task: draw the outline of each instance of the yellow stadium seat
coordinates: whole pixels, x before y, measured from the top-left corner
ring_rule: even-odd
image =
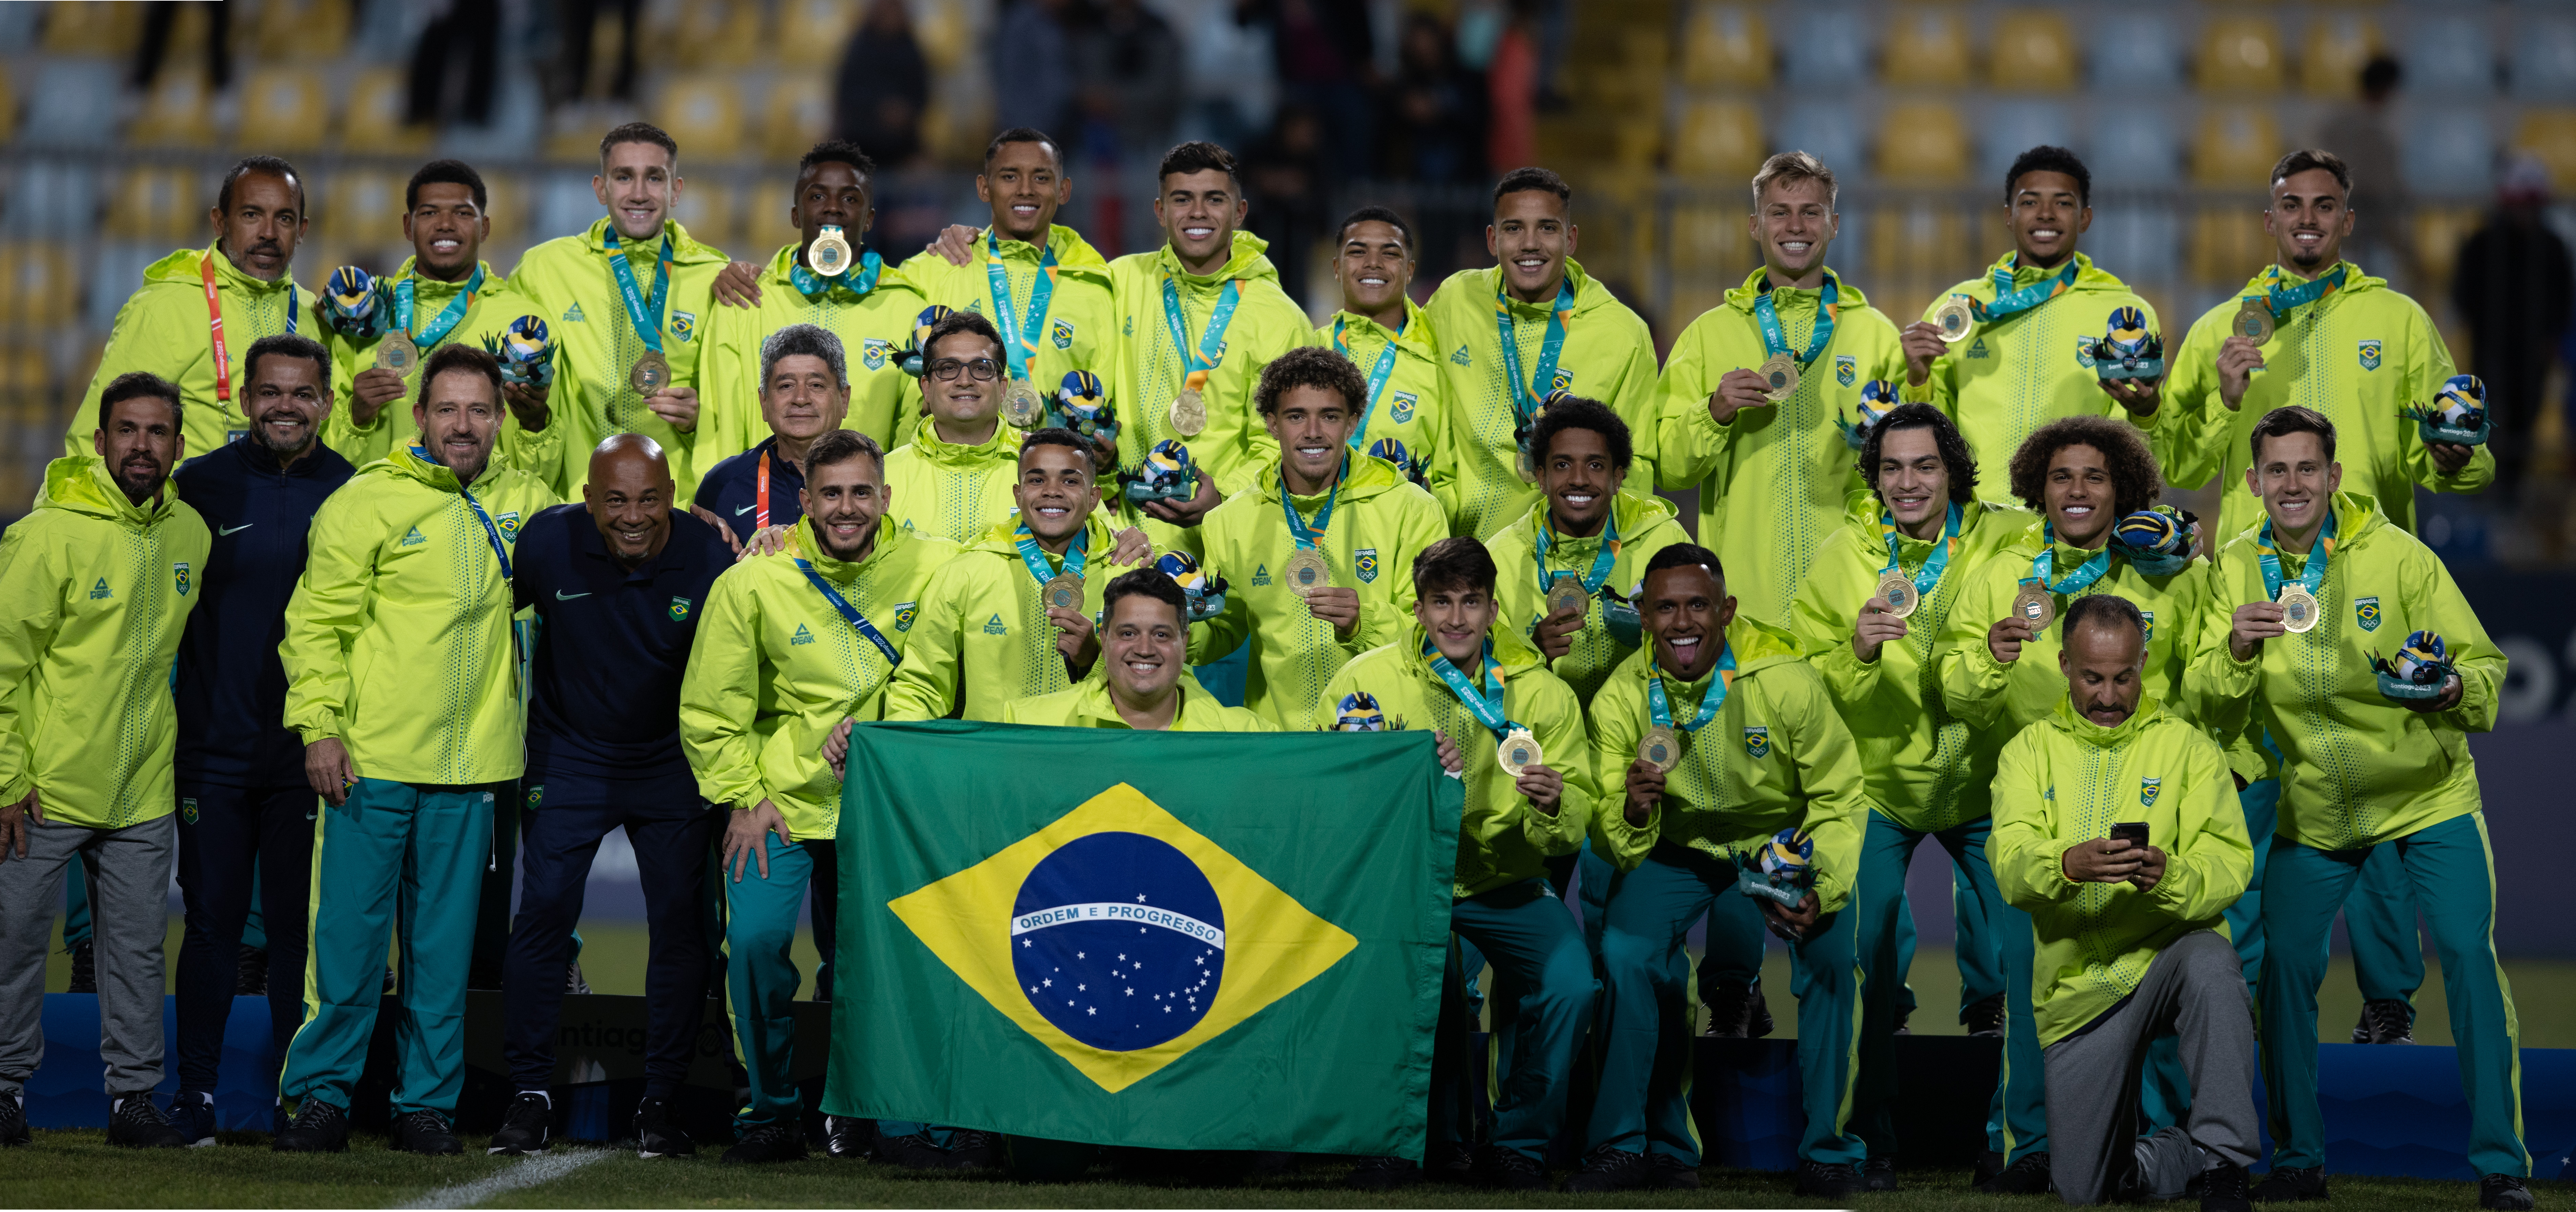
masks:
[[[1688,102],[1680,112],[1672,149],[1671,168],[1674,173],[1696,176],[1711,176],[1729,181],[1739,177],[1748,179],[1759,167],[1767,151],[1758,114],[1750,103],[1739,101],[1702,101]]]
[[[801,73],[779,76],[771,82],[764,104],[760,130],[763,154],[772,159],[798,158],[825,137],[830,121],[831,97],[827,80],[818,74]]]
[[[407,75],[402,68],[386,66],[367,69],[353,79],[339,121],[339,146],[352,153],[393,154],[417,154],[427,150],[433,133],[427,126],[407,126],[409,90]]]
[[[189,239],[201,242],[211,234],[202,217],[211,197],[200,193],[190,173],[182,168],[140,164],[124,171],[118,178],[109,198],[104,230],[113,236],[143,240]]]
[[[666,37],[645,39],[647,48],[658,44],[677,48],[680,65],[688,67],[739,67],[751,64],[763,52],[761,15],[764,5],[711,0],[692,0],[681,9],[676,28]],[[601,36],[618,27],[615,22],[600,22]]]
[[[2513,149],[2535,155],[2548,169],[2555,184],[2576,183],[2576,110],[2554,108],[2527,110],[2522,117],[2513,141]]]
[[[2249,203],[2205,208],[2193,218],[2186,261],[2192,277],[2202,282],[2231,287],[2238,286],[2273,259],[2275,248],[2272,238],[2264,232],[2259,208]]]
[[[1759,11],[1733,5],[1703,5],[1692,12],[1685,28],[1681,69],[1687,82],[1694,85],[1755,89],[1769,86],[1772,76],[1772,50],[1764,17]]]
[[[252,44],[259,58],[280,62],[292,60],[311,64],[339,56],[347,40],[351,10],[357,6],[338,0],[265,0],[259,7],[252,35]]]
[[[1967,83],[1971,73],[1970,52],[1965,22],[1958,12],[1945,9],[1922,9],[1891,16],[1893,26],[1883,44],[1882,79],[1892,85],[1955,87]]]
[[[408,175],[377,169],[349,169],[330,174],[325,190],[325,207],[316,216],[319,239],[367,250],[403,243],[401,224]]]
[[[2311,23],[2301,62],[2301,82],[2307,92],[2320,96],[2343,97],[2357,94],[2360,71],[2372,57],[2385,49],[2385,41],[2377,24],[2365,16],[2349,13],[2322,15]]]
[[[70,250],[57,244],[26,242],[0,246],[0,323],[48,327],[76,319],[81,283],[74,270]]]
[[[266,152],[298,152],[321,146],[327,126],[328,111],[320,79],[308,72],[289,67],[267,67],[251,72],[242,85],[240,120],[234,141],[241,147]]]
[[[733,209],[731,188],[719,178],[708,176],[687,182],[673,207],[673,216],[700,242],[721,247],[736,245],[738,232]]]
[[[673,80],[664,86],[657,109],[658,122],[691,157],[730,160],[741,154],[742,110],[740,95],[733,80],[711,76],[685,76]]]
[[[2285,54],[2278,26],[2266,17],[2227,17],[2211,21],[2204,30],[2198,64],[2198,85],[2202,90],[2229,92],[2269,92],[2278,90],[2285,76]]]
[[[1963,179],[1970,162],[1970,147],[1965,125],[1956,109],[1943,102],[1908,102],[1889,106],[1881,120],[1878,149],[1878,173],[1892,181],[1914,184],[1948,184]]]
[[[49,5],[45,20],[45,50],[51,53],[120,56],[132,55],[139,38],[143,5],[136,4],[102,3],[59,0]]]
[[[772,174],[764,174],[741,197],[743,202],[737,209],[737,225],[748,253],[743,260],[761,261],[778,246],[802,235],[788,220],[793,202],[791,183]],[[852,233],[853,243],[857,242],[857,233]]]
[[[1740,274],[1757,258],[1747,231],[1746,213],[1750,208],[1748,195],[1744,195],[1737,206],[1720,203],[1676,207],[1672,214],[1669,247],[1670,269],[1677,274],[1695,274],[1721,278]]]
[[[2480,224],[2485,216],[2483,210],[2475,206],[2417,206],[2409,216],[2413,229],[2411,234],[2418,262],[2427,276],[2437,282],[2446,282],[2452,274],[2460,245]]]
[[[530,219],[533,197],[524,179],[515,174],[483,170],[487,195],[486,215],[490,222],[490,230],[485,242],[484,259],[493,263],[496,269],[505,271],[515,263],[516,257],[504,259],[495,250],[522,234]]]
[[[2190,154],[2193,177],[2199,184],[2261,190],[2268,185],[2267,174],[2285,150],[2274,116],[2267,110],[2244,107],[2211,108],[2203,114]]]
[[[985,53],[977,40],[981,31],[976,6],[960,3],[934,3],[912,6],[914,37],[934,74],[945,76],[955,71],[969,55]]]
[[[775,61],[779,66],[813,68],[837,65],[860,15],[861,6],[851,0],[782,0],[777,15],[777,34],[768,42],[775,52]]]
[[[202,147],[213,144],[215,136],[211,120],[211,100],[201,74],[193,69],[177,69],[165,66],[146,98],[142,111],[129,132],[129,141],[145,146]]]
[[[0,65],[0,143],[15,138],[20,118],[17,92],[12,77],[5,65]]]
[[[1888,282],[1900,278],[1922,281],[1957,280],[1962,250],[1975,248],[1968,240],[1967,217],[1956,207],[1926,201],[1878,206],[1868,213],[1865,243],[1871,281]],[[1880,290],[1875,294],[1882,299],[1907,298],[1939,289],[1931,285],[1918,292]],[[1918,314],[1899,304],[1889,309],[1890,314]]]
[[[2034,91],[2063,91],[2076,86],[2079,60],[2078,44],[2065,17],[2057,11],[2044,9],[2007,10],[1998,17],[1990,50],[1992,84],[1999,89]]]

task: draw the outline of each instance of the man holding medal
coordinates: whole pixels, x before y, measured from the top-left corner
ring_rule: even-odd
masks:
[[[1700,515],[1697,533],[1713,542],[1728,569],[1730,590],[1754,617],[1782,626],[1790,620],[1793,597],[1827,534],[1839,525],[1850,493],[1864,486],[1835,422],[1858,413],[1865,393],[1902,379],[1904,362],[1896,327],[1826,265],[1827,250],[1838,230],[1837,185],[1831,170],[1803,151],[1773,155],[1754,178],[1748,227],[1765,265],[1685,329],[1673,344],[1661,381],[1660,448],[1661,487],[1697,486]]]
[[[1687,1060],[1671,1054],[1687,1035],[1683,971],[1676,959],[1691,924],[1710,914],[1709,939],[1761,937],[1740,925],[1749,918],[1788,942],[1799,1000],[1798,1059],[1806,1121],[1798,1149],[1798,1192],[1840,1198],[1861,1192],[1868,1149],[1850,1125],[1859,1004],[1855,870],[1868,802],[1857,751],[1820,677],[1805,662],[1791,633],[1737,612],[1714,553],[1691,543],[1666,547],[1648,562],[1640,602],[1651,645],[1622,662],[1593,699],[1590,765],[1604,777],[1618,771],[1619,789],[1603,796],[1589,826],[1592,850],[1618,869],[1607,894],[1601,945],[1603,992],[1600,1090],[1586,1135],[1588,1154],[1569,1191],[1696,1187],[1700,1150],[1688,1103]]]
[[[1023,430],[1001,423],[1000,412],[1009,382],[1005,344],[997,328],[979,312],[953,310],[938,321],[923,339],[920,385],[929,414],[904,426],[909,441],[890,450],[886,460],[889,519],[899,528],[968,545],[1011,514]]]
[[[2021,531],[2028,517],[2014,507],[1975,500],[1976,459],[1950,418],[1929,403],[1896,406],[1868,433],[1859,460],[1872,491],[1852,495],[1844,526],[1825,540],[1796,597],[1792,629],[1803,655],[1819,674],[1857,746],[1871,802],[1859,855],[1855,906],[1866,1002],[1855,1122],[1874,1159],[1892,1159],[1897,1150],[1891,1119],[1896,1077],[1890,1047],[1911,951],[1902,939],[1907,868],[1924,837],[1934,837],[1954,868],[1962,1022],[1973,1035],[2001,1032],[2005,984],[1990,923],[2001,902],[1988,862],[1988,795],[1995,757],[2009,733],[1972,727],[1945,707],[1938,689],[1934,645],[1976,568]],[[2002,1153],[2000,1090],[1988,1148]]]
[[[2097,373],[2094,345],[2124,308],[2135,311],[2151,335],[2157,327],[2154,307],[2076,248],[2091,221],[2089,170],[2070,149],[2043,145],[2020,153],[2005,176],[2005,225],[2016,247],[1982,276],[1953,286],[1901,335],[1907,370],[1902,400],[1930,402],[1953,416],[1981,464],[1998,470],[2038,426],[2068,416],[2110,416],[2113,402],[2140,407],[2127,379],[2106,379]],[[2001,484],[1979,483],[1980,493],[1996,496]]]
[[[119,309],[98,366],[64,435],[65,455],[91,458],[97,403],[105,387],[127,373],[145,371],[177,384],[183,394],[187,449],[202,456],[255,427],[236,382],[240,352],[262,337],[284,333],[319,336],[318,299],[298,289],[291,276],[291,260],[309,225],[304,177],[284,159],[262,155],[244,158],[227,170],[209,218],[215,237],[209,248],[177,250],[144,269],[143,284]]]
[[[870,437],[838,428],[817,437],[806,453],[802,511],[789,550],[743,559],[716,577],[680,689],[679,732],[701,796],[729,811],[724,836],[728,1008],[751,1093],[735,1123],[742,1137],[723,1157],[729,1161],[785,1161],[805,1156],[800,1094],[792,1081],[794,1025],[790,1004],[802,981],[790,953],[809,885],[836,870],[832,840],[839,813],[841,771],[824,753],[824,741],[855,719],[877,719],[887,679],[904,660],[910,613],[935,569],[957,556],[954,544],[914,535],[884,521],[883,456]],[[832,963],[833,945],[817,930],[823,963]]]
[[[452,341],[427,358],[413,415],[421,440],[361,469],[313,516],[304,575],[287,607],[280,655],[289,684],[284,719],[304,739],[307,780],[327,804],[315,826],[304,1020],[289,1048],[279,1093],[298,1110],[273,1144],[280,1151],[340,1151],[347,1146],[348,1106],[365,1061],[382,986],[389,934],[400,932],[402,1013],[393,1101],[393,1147],[419,1153],[459,1153],[449,1117],[462,1087],[464,990],[484,869],[492,853],[495,801],[512,795],[525,761],[511,570],[521,524],[556,501],[535,475],[499,466],[490,458],[502,416],[502,375],[493,356],[474,346]]]
[[[1355,449],[1363,382],[1353,361],[1326,347],[1289,349],[1264,367],[1253,403],[1280,454],[1275,467],[1210,513],[1202,527],[1206,566],[1230,584],[1225,612],[1199,626],[1190,646],[1197,663],[1206,664],[1250,642],[1245,705],[1283,729],[1304,730],[1330,720],[1330,712],[1317,716],[1323,685],[1348,661],[1403,634],[1415,587],[1398,571],[1448,532],[1439,504],[1391,464]]]
[[[700,481],[691,513],[717,526],[737,550],[763,528],[792,526],[802,517],[803,461],[812,444],[824,434],[843,428],[852,394],[843,342],[829,328],[797,322],[770,333],[759,345],[759,404],[770,436],[752,448],[714,465]]]
[[[1573,259],[1580,231],[1570,216],[1571,186],[1548,168],[1526,167],[1506,172],[1493,189],[1493,216],[1485,236],[1495,267],[1460,271],[1441,284],[1423,311],[1448,353],[1441,364],[1446,383],[1455,493],[1453,530],[1482,540],[1494,535],[1526,513],[1539,495],[1526,441],[1546,401],[1562,390],[1601,401],[1627,421],[1650,484],[1658,462],[1655,411],[1656,359],[1652,336],[1643,320]]]
[[[2468,734],[2492,728],[2507,665],[2438,556],[2383,515],[2372,496],[2343,490],[2337,427],[2319,411],[2291,405],[2268,412],[2252,426],[2247,487],[2263,504],[2264,520],[2235,537],[2217,556],[2215,594],[2234,610],[2209,612],[2189,680],[2222,730],[2259,723],[2280,747],[2284,768],[2277,835],[2270,838],[2261,915],[2266,939],[2259,985],[2263,1073],[2275,1150],[2258,1200],[2326,1199],[2324,1122],[2318,1108],[2316,1006],[2334,917],[2377,849],[2392,848],[2428,923],[2441,963],[2470,1127],[2468,1161],[2480,1175],[2483,1208],[2529,1209],[2530,1157],[2521,1138],[2517,1021],[2508,985],[2494,955],[2494,865]]]
[[[1350,443],[1355,450],[1392,462],[1415,483],[1429,489],[1448,517],[1455,513],[1456,479],[1448,438],[1449,413],[1437,339],[1422,309],[1407,294],[1417,266],[1416,237],[1410,224],[1389,208],[1365,205],[1346,217],[1339,228],[1340,244],[1333,265],[1342,308],[1316,333],[1361,369],[1367,386]]]
[[[1593,1016],[1596,994],[1592,961],[1583,936],[1546,878],[1546,859],[1576,852],[1597,795],[1580,703],[1515,634],[1497,627],[1496,567],[1480,542],[1461,535],[1434,542],[1412,560],[1413,621],[1395,641],[1361,654],[1334,674],[1319,698],[1315,718],[1333,721],[1345,699],[1374,702],[1393,727],[1436,728],[1444,744],[1463,751],[1466,794],[1453,893],[1452,930],[1486,957],[1496,970],[1496,1029],[1507,1070],[1497,1075],[1492,1138],[1475,1155],[1472,1176],[1488,1185],[1519,1191],[1546,1188],[1545,1150],[1562,1128],[1579,1044]],[[1433,1064],[1432,1089],[1450,1089],[1482,1061],[1468,1049],[1463,980],[1452,949]],[[1444,1170],[1471,1133],[1449,1100],[1434,1098],[1429,1150]],[[1350,1181],[1378,1189],[1420,1179],[1421,1171],[1410,1158],[1363,1159]]]
[[[701,421],[699,321],[710,314],[715,280],[730,264],[723,252],[695,241],[670,214],[682,190],[676,141],[650,123],[634,122],[610,130],[600,143],[601,169],[592,182],[597,201],[610,212],[579,235],[559,237],[529,249],[509,277],[515,290],[534,300],[554,335],[556,380],[550,398],[565,455],[550,484],[561,497],[576,497],[588,467],[579,456],[613,433],[641,433],[653,439],[671,461],[678,492],[692,496],[699,476],[716,458],[699,462],[694,452]],[[713,432],[711,455],[730,455]]]

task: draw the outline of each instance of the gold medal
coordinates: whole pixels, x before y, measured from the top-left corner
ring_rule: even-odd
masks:
[[[2266,301],[2258,299],[2246,299],[2231,326],[2231,334],[2246,337],[2258,345],[2267,344],[2275,332],[2276,322],[2271,309]]]
[[[1878,583],[1876,596],[1886,601],[1886,612],[1900,618],[1910,617],[1921,604],[1921,596],[1911,580],[1898,572],[1888,572]]]
[[[1934,309],[1930,320],[1939,330],[1940,337],[1946,343],[1956,343],[1967,338],[1975,328],[1975,314],[1969,299],[1951,295]]]
[[[1049,609],[1061,609],[1079,612],[1083,599],[1083,578],[1070,572],[1063,572],[1045,582],[1042,591],[1042,599]]]
[[[1013,379],[1006,390],[1001,410],[1004,420],[1014,428],[1025,429],[1034,428],[1044,417],[1044,404],[1035,389],[1025,380]]]
[[[1544,760],[1542,749],[1533,734],[1525,728],[1514,728],[1502,739],[1497,750],[1497,762],[1505,772],[1518,779],[1529,767],[1542,765]]]
[[[1551,616],[1570,610],[1580,615],[1588,613],[1589,594],[1585,592],[1579,580],[1570,576],[1562,576],[1553,580],[1546,596],[1546,615]]]
[[[1300,548],[1284,563],[1282,574],[1284,582],[1291,591],[1301,598],[1333,585],[1330,565],[1320,553],[1310,548]]]
[[[820,228],[818,234],[808,247],[806,257],[807,265],[813,272],[826,277],[837,277],[848,269],[852,260],[852,249],[838,226],[825,225]]]
[[[2032,623],[2034,635],[2045,632],[2054,619],[2056,608],[2053,598],[2042,586],[2025,584],[2016,595],[2012,603],[2013,617],[2024,618]]]
[[[639,359],[630,373],[630,385],[641,395],[649,397],[662,390],[671,380],[671,368],[667,359],[661,352],[648,350]]]
[[[400,375],[408,375],[416,366],[420,357],[417,345],[406,332],[395,330],[387,334],[375,349],[375,368],[388,370]]]
[[[1680,748],[1679,737],[1673,729],[1658,725],[1649,728],[1642,736],[1637,749],[1637,757],[1659,772],[1669,772],[1678,764]]]
[[[1765,396],[1773,403],[1784,401],[1796,392],[1800,382],[1800,376],[1795,360],[1787,353],[1777,353],[1766,360],[1757,372],[1765,379]]]
[[[2289,632],[2303,634],[2312,630],[2320,620],[2322,612],[2317,598],[2303,585],[2294,583],[2284,587],[2276,602],[2284,612],[2283,625]]]
[[[1203,432],[1209,419],[1202,392],[1198,389],[1185,387],[1175,398],[1168,410],[1168,418],[1171,428],[1183,438],[1195,438]]]

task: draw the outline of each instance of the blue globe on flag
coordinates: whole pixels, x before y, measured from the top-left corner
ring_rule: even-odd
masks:
[[[1119,831],[1089,834],[1062,845],[1037,863],[1020,886],[1011,917],[1012,957],[1021,992],[1048,1022],[1083,1044],[1106,1051],[1131,1052],[1173,1040],[1197,1025],[1213,1006],[1223,977],[1225,924],[1222,905],[1208,877],[1179,849],[1146,834]]]

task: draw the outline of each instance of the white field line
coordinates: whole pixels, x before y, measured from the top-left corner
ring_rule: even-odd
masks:
[[[583,1167],[610,1157],[615,1151],[604,1149],[555,1152],[525,1159],[518,1164],[478,1180],[435,1190],[399,1207],[406,1209],[460,1209],[471,1208],[502,1193],[550,1182]]]

